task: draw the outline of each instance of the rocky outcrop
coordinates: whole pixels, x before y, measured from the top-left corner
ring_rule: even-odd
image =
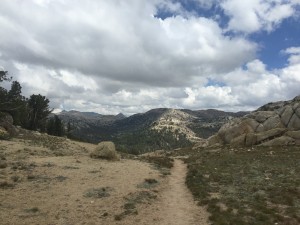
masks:
[[[174,135],[174,139],[179,140],[179,135],[185,135],[188,140],[192,142],[198,142],[202,140],[201,138],[197,137],[197,134],[191,130],[188,126],[190,121],[196,120],[195,119],[195,117],[187,113],[180,110],[174,109],[168,109],[167,111],[162,114],[160,118],[155,121],[152,125],[150,129],[154,130],[160,133],[162,131],[167,131]]]
[[[300,96],[298,96],[292,100],[283,102],[283,101],[275,103],[270,103],[261,107],[257,110],[241,118],[236,118],[221,127],[217,134],[209,138],[206,143],[208,146],[221,145],[244,146],[263,145],[263,146],[286,145],[300,145]]]
[[[3,139],[7,139],[7,137],[11,136],[15,136],[17,134],[15,126],[13,124],[13,119],[11,115],[7,113],[0,112],[0,130],[1,136],[0,138],[3,137]]]

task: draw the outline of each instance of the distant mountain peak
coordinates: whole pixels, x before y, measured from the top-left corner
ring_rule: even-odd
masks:
[[[177,109],[168,109],[167,111],[163,113],[159,119],[153,123],[151,129],[160,132],[164,130],[168,131],[172,133],[176,139],[180,139],[177,137],[181,134],[184,134],[189,141],[196,142],[200,140],[202,138],[197,137],[197,135],[188,127],[190,123],[192,123],[195,118],[195,116],[193,116],[187,113]]]
[[[120,113],[115,116],[117,119],[123,119],[127,117],[122,113]]]
[[[71,121],[72,129],[71,133],[74,137],[97,143],[104,140],[109,140],[114,141],[120,150],[142,152],[160,149],[171,149],[188,146],[212,135],[216,133],[223,124],[228,121],[229,117],[238,117],[243,115],[214,110],[200,110],[196,111],[184,109],[160,108],[156,108],[143,113],[135,114],[127,117],[121,113],[114,115],[104,115],[88,112],[79,112],[74,110],[67,112],[66,111],[59,115],[65,124]]]

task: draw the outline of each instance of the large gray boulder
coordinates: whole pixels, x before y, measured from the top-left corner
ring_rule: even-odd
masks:
[[[117,154],[116,149],[114,143],[109,141],[104,141],[106,142],[100,142],[96,147],[93,152],[90,153],[90,156],[93,158],[105,159],[115,161],[120,160],[120,156]]]
[[[300,118],[300,107],[298,105],[298,108],[294,109],[296,115]],[[299,105],[300,105],[300,104],[299,103]]]
[[[10,136],[15,136],[17,133],[15,126],[13,124],[13,118],[10,114],[6,113],[0,112],[0,127],[2,127],[4,131],[5,130],[9,135]]]
[[[276,128],[274,129],[269,130],[262,132],[256,133],[256,143],[254,144],[259,144],[267,140],[270,140],[283,135],[287,130],[288,129],[282,128]]]
[[[290,137],[296,139],[300,140],[300,130],[296,131],[287,131],[285,134],[285,135]]]
[[[293,107],[291,106],[287,106],[286,108],[285,106],[283,113],[281,115],[281,119],[284,125],[287,126],[288,126],[289,123],[294,113]]]
[[[211,146],[217,147],[219,146],[223,146],[221,145],[225,144],[222,139],[219,135],[214,135],[210,137],[207,139],[207,144],[204,146],[202,147]]]
[[[262,146],[280,146],[295,145],[296,143],[294,139],[290,137],[285,136],[281,136],[281,137],[276,138],[269,141],[265,142],[259,145]]]
[[[231,146],[236,147],[244,146],[245,145],[246,135],[245,133],[241,135],[232,139],[230,143]]]
[[[232,140],[244,134],[254,132],[257,127],[259,124],[254,121],[253,119],[247,118],[242,119],[238,118],[237,118],[228,123],[221,127],[218,133],[218,135],[223,142],[223,143],[228,144],[229,144],[233,141]]]
[[[6,140],[10,138],[10,136],[8,132],[7,132],[5,128],[4,130],[4,128],[0,126],[0,140]]]
[[[272,111],[256,111],[258,112],[254,112],[248,115],[248,117],[250,117],[254,119],[259,123],[263,123],[264,122],[269,118],[277,115],[276,112]]]
[[[275,103],[270,103],[247,115],[242,118],[235,119],[222,126],[216,135],[213,136],[208,139],[208,146],[217,145],[224,145],[228,144],[234,146],[244,146],[263,145],[267,146],[278,145],[300,145],[300,96],[297,97],[289,101],[283,101]]]
[[[291,130],[299,130],[300,128],[300,118],[295,114],[297,113],[294,113],[290,120],[288,124],[288,128]]]
[[[266,120],[263,124],[264,131],[266,131],[278,128],[285,128],[285,127],[280,118],[279,115],[277,115],[272,117],[271,117]]]

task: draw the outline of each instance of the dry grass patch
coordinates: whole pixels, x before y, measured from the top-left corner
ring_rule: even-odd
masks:
[[[216,225],[237,224],[242,225],[246,224],[267,225],[282,224],[296,225],[300,224],[300,162],[300,151],[299,147],[255,147],[257,148],[235,149],[228,148],[220,149],[198,149],[194,150],[188,149],[182,150],[181,154],[190,154],[189,158],[185,160],[188,165],[188,173],[186,181],[187,185],[201,205],[208,205],[208,210],[211,214],[210,220]]]
[[[126,216],[131,215],[137,215],[138,213],[137,205],[140,204],[151,203],[152,200],[157,198],[157,195],[154,193],[150,191],[139,191],[141,192],[132,193],[125,197],[126,202],[125,203],[123,207],[123,212],[119,214],[115,215],[115,220],[119,221],[125,218]]]
[[[161,156],[141,156],[140,158],[141,160],[152,164],[153,166],[154,164],[154,168],[159,170],[163,176],[170,175],[170,170],[173,166],[174,159],[171,158],[163,155]]]
[[[84,197],[91,198],[100,198],[109,197],[111,192],[114,190],[113,188],[109,187],[103,187],[99,188],[95,188],[89,189],[84,193]]]
[[[142,188],[149,189],[155,188],[159,183],[156,179],[145,179],[144,182],[141,183],[137,185],[138,188]]]

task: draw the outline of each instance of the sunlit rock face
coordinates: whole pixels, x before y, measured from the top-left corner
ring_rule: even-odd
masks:
[[[264,146],[287,145],[300,145],[300,96],[296,96],[293,100],[269,103],[261,107],[255,111],[241,118],[236,118],[223,125],[220,129],[217,134],[209,138],[207,142],[209,146],[218,145],[224,145],[228,144],[234,146],[247,146],[260,145]]]

